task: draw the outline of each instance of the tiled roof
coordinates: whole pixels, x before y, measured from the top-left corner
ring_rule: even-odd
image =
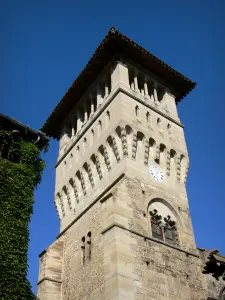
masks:
[[[178,102],[190,92],[195,87],[196,83],[190,80],[186,77],[173,69],[168,65],[137,44],[127,37],[119,32],[115,28],[111,28],[83,70],[73,83],[61,100],[57,105],[43,126],[42,129],[46,134],[55,138],[59,138],[60,125],[64,119],[74,107],[86,90],[96,78],[101,71],[110,61],[116,53],[120,53],[137,63],[144,66],[145,68],[164,80],[168,84],[173,87],[173,92],[176,97],[176,102]]]

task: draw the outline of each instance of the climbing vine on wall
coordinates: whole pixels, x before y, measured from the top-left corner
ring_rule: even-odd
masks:
[[[25,140],[18,131],[12,131],[0,130],[0,300],[29,300],[36,299],[31,290],[30,284],[26,277],[28,268],[27,257],[29,238],[29,223],[32,212],[34,188],[40,183],[42,174],[45,164],[40,155],[40,150],[34,142]]]

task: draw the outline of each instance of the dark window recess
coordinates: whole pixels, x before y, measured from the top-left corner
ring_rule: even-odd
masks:
[[[176,242],[176,235],[175,228],[172,228],[164,227],[164,232],[165,242],[172,244],[174,244],[175,246]]]
[[[151,222],[152,230],[152,235],[153,237],[158,239],[163,240],[163,231],[161,226],[159,226],[161,225],[155,222]]]

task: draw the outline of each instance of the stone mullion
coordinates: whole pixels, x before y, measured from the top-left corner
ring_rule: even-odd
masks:
[[[123,153],[125,157],[128,156],[128,146],[126,132],[124,127],[121,127],[121,137],[122,143]]]
[[[68,189],[66,186],[66,194],[68,202],[69,207],[70,211],[72,208],[71,199],[70,198],[70,194]]]
[[[91,183],[91,186],[94,187],[94,181],[92,172],[90,164],[87,164],[88,173],[89,179]]]
[[[96,166],[98,174],[101,180],[103,177],[102,172],[99,159],[98,155],[96,155]]]
[[[146,140],[145,144],[144,159],[144,164],[147,165],[148,165],[149,155],[149,151],[150,147],[149,140]]]
[[[64,206],[61,194],[59,193],[58,192],[58,196],[60,203],[62,214],[63,217],[65,217],[65,213]]]
[[[113,135],[112,140],[113,144],[113,148],[116,158],[117,162],[121,161],[120,160],[120,156],[117,145],[115,137]]]
[[[170,151],[167,151],[166,167],[166,172],[167,176],[170,176],[171,162],[171,160]]]
[[[109,158],[108,152],[106,146],[103,146],[104,152],[104,158],[108,171],[112,170],[111,169],[111,164]]]
[[[137,133],[135,133],[133,134],[132,149],[132,158],[135,159],[136,158],[137,148]]]
[[[84,179],[83,174],[84,173],[80,172],[81,182],[81,184],[84,195],[86,195],[86,190],[85,183]]]

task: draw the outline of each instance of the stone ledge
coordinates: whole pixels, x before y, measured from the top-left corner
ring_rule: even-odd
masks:
[[[62,230],[62,231],[57,237],[57,239],[63,235],[71,226],[87,212],[96,202],[100,200],[102,202],[104,202],[104,198],[109,199],[107,198],[111,195],[105,195],[107,192],[123,178],[124,178],[125,174],[126,173],[123,173],[114,181],[99,195],[94,199],[92,203],[85,208],[73,221],[68,224],[66,228]],[[101,199],[104,195],[105,197],[102,199]]]
[[[163,242],[157,239],[155,239],[152,237],[146,236],[142,234],[130,229],[123,226],[117,223],[113,223],[102,231],[101,234],[103,234],[105,233],[114,227],[118,227],[118,228],[122,229],[139,236],[144,238],[146,240],[150,240],[155,242],[169,247],[184,253],[188,255],[195,256],[193,257],[199,258],[199,255],[193,253],[175,246],[169,244],[165,242]]]
[[[37,282],[37,285],[41,284],[42,282],[46,280],[57,283],[61,284],[62,282],[62,281],[50,278],[51,277],[43,277],[42,279]]]

